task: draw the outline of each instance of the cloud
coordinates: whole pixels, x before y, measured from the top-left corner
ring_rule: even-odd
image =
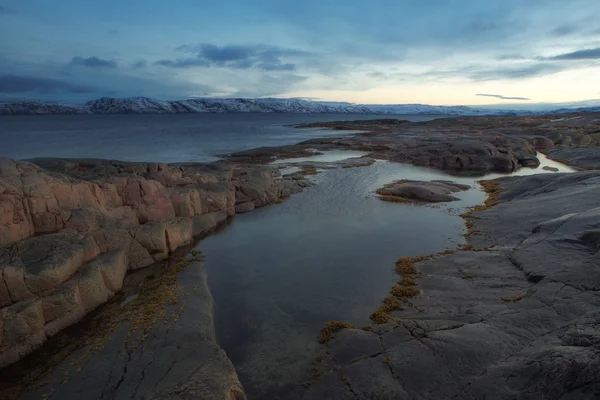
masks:
[[[470,72],[466,67],[463,71],[469,78],[475,81],[479,81],[505,79],[522,79],[550,75],[564,70],[564,67],[554,63],[539,63],[531,65],[510,67],[477,68],[473,68]]]
[[[216,67],[236,69],[258,69],[266,71],[293,71],[297,68],[296,64],[285,61],[291,58],[295,58],[309,55],[310,53],[301,50],[289,49],[274,46],[260,45],[245,46],[241,45],[217,46],[213,44],[207,44],[203,43],[198,45],[187,45],[179,46],[176,50],[188,53],[193,55],[192,57],[180,58],[173,60],[166,59],[155,61],[155,65],[174,68],[205,67]]]
[[[258,81],[244,85],[243,89],[239,90],[232,95],[235,97],[248,97],[252,98],[257,97],[265,97],[278,95],[286,92],[293,88],[296,85],[305,82],[309,77],[285,73],[284,75],[275,77],[263,75]]]
[[[506,96],[495,94],[485,94],[479,93],[475,95],[477,96],[492,97],[498,98],[504,100],[519,100],[526,101],[531,100],[530,98],[520,97],[514,97]]]
[[[101,2],[83,7],[78,0],[47,1],[29,0],[35,13],[22,13],[14,1],[0,0],[0,4],[15,10],[20,18],[0,14],[0,24],[11,36],[0,56],[15,66],[7,69],[0,59],[0,73],[35,76],[98,87],[98,94],[117,89],[122,96],[145,95],[162,98],[179,98],[201,93],[214,95],[283,96],[315,96],[356,102],[363,96],[371,100],[401,102],[472,102],[475,93],[487,92],[477,83],[490,80],[528,85],[523,93],[542,101],[550,96],[585,96],[599,84],[593,73],[584,81],[575,78],[579,69],[591,67],[600,60],[574,50],[600,48],[600,29],[594,22],[600,18],[600,0],[550,0],[538,1],[508,0],[497,2],[473,0],[383,1],[385,8],[354,1],[332,0],[306,0],[299,8],[278,0],[211,2],[186,2],[185,12],[158,1],[150,1],[141,15],[136,7],[124,7],[117,16]],[[432,83],[439,84],[439,89],[431,92],[411,88]],[[206,83],[215,86],[206,90],[195,86]],[[60,29],[56,29],[56,14],[61,16]],[[509,91],[500,89],[487,89],[492,93]],[[60,76],[61,69],[72,75]],[[71,49],[65,58],[64,48]]]
[[[600,48],[596,48],[592,49],[588,49],[580,50],[568,53],[561,54],[551,57],[545,59],[552,60],[593,60],[600,59]]]
[[[470,36],[492,31],[498,30],[500,27],[496,22],[476,20],[470,22],[464,26],[463,25],[462,31],[466,36]]]
[[[206,67],[211,66],[206,61],[198,59],[188,58],[186,59],[181,59],[171,60],[165,59],[154,62],[154,65],[173,68],[178,68],[201,67]]]
[[[522,55],[518,54],[506,54],[504,55],[500,55],[495,58],[496,60],[501,61],[508,61],[523,60],[527,60],[528,58]]]
[[[368,76],[375,79],[382,80],[387,79],[389,76],[386,74],[382,72],[378,71],[375,71],[367,73],[367,77]]]
[[[10,94],[19,93],[29,93],[33,92],[42,93],[52,93],[61,92],[75,94],[95,93],[96,89],[88,86],[78,85],[69,83],[59,80],[48,78],[43,78],[35,77],[6,74],[4,75],[0,75],[0,93]]]
[[[139,69],[147,67],[148,64],[147,61],[143,60],[138,60],[140,61],[137,61],[132,64],[132,68],[137,69]]]
[[[577,32],[578,31],[578,27],[574,25],[562,25],[557,27],[550,31],[550,35],[558,37],[570,35]]]
[[[68,65],[71,66],[76,66],[92,68],[117,68],[117,62],[114,60],[109,60],[101,59],[95,56],[84,58],[78,56],[72,58]]]

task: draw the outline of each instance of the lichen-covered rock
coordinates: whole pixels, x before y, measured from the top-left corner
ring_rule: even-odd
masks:
[[[47,339],[43,328],[45,323],[42,306],[42,302],[38,299],[20,301],[0,311],[2,315],[3,325],[2,344],[0,347],[0,366],[4,366],[16,361],[37,348]]]
[[[217,345],[214,324],[214,304],[208,288],[206,272],[202,263],[195,261],[179,273],[176,284],[183,289],[185,306],[181,309],[181,303],[173,304],[169,301],[164,304],[164,309],[152,315],[156,317],[144,325],[144,329],[130,330],[131,321],[127,318],[116,322],[116,331],[106,339],[104,346],[96,347],[94,342],[80,352],[72,353],[56,367],[48,371],[40,381],[26,387],[21,400],[41,399],[50,392],[54,398],[78,398],[82,392],[86,396],[116,399],[177,399],[242,400],[246,398],[234,368],[224,351]],[[146,307],[148,298],[141,297],[139,303],[129,303],[134,307],[135,315],[154,312]],[[81,353],[86,354],[85,362],[81,362]]]

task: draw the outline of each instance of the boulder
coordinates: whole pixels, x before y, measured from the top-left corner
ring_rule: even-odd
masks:
[[[86,314],[111,298],[115,293],[121,289],[128,266],[127,254],[122,250],[117,251],[112,251],[102,254],[92,261],[83,266],[70,284],[77,286],[82,305]]]
[[[9,307],[0,310],[1,316],[0,318],[3,322],[2,344],[0,346],[0,368],[8,365],[20,359],[25,355],[38,348],[47,339],[43,329],[45,322],[43,314],[42,303],[39,299],[32,299],[16,303]]]
[[[131,228],[129,231],[130,236],[143,247],[148,250],[150,254],[154,255],[158,254],[162,255],[166,255],[169,250],[167,243],[166,230],[166,226],[164,222],[155,222],[143,225],[139,227]]]
[[[537,168],[540,164],[540,162],[538,158],[534,156],[525,156],[518,159],[518,162],[520,166],[530,168]]]
[[[70,210],[70,216],[65,223],[65,229],[72,229],[78,232],[89,232],[97,230],[106,224],[105,222],[106,218],[104,214],[98,208],[77,208]]]
[[[235,204],[235,196],[236,190],[234,185],[230,183],[220,182],[215,183],[207,183],[199,185],[199,189],[202,197],[206,199],[206,207],[203,206],[203,212],[230,211],[234,210]]]
[[[25,283],[25,265],[21,262],[17,261],[12,264],[5,265],[2,270],[3,286],[8,291],[10,302],[2,305],[6,305],[34,297],[34,296]]]
[[[245,213],[254,210],[255,206],[254,202],[250,201],[248,202],[242,203],[237,205],[235,209],[236,213]]]
[[[471,186],[458,184],[453,182],[443,181],[412,181],[402,180],[386,185],[382,188],[378,189],[377,193],[382,200],[401,202],[424,202],[429,203],[454,201],[459,199],[451,195],[451,193],[468,190]]]
[[[84,317],[86,313],[80,293],[79,288],[76,284],[72,284],[63,286],[53,293],[42,298],[43,310],[44,317],[46,324],[44,327],[44,332],[47,337],[51,337],[65,328],[79,321]]]
[[[555,167],[545,166],[541,169],[548,171],[558,172],[559,170],[559,169]]]
[[[202,214],[204,210],[200,194],[196,189],[171,189],[171,200],[177,217],[191,217]]]
[[[539,136],[541,137],[535,137],[533,140],[533,144],[536,150],[540,151],[552,148],[556,145],[555,144],[553,140],[547,137]]]
[[[177,219],[173,219],[166,221],[165,227],[166,235],[166,241],[169,251],[171,252],[180,247],[191,243],[194,236],[193,233],[193,229],[192,220],[187,218],[179,218]]]
[[[38,294],[55,289],[73,275],[81,265],[97,256],[100,252],[93,240],[78,237],[72,233],[62,233],[31,238],[21,243],[19,247],[19,257],[24,267],[24,277],[27,288],[31,293]]]
[[[227,219],[228,215],[223,212],[215,212],[192,217],[192,231],[194,237],[204,235],[208,233],[221,224]]]

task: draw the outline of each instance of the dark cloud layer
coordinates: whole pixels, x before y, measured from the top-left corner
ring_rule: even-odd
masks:
[[[509,67],[487,68],[480,68],[464,69],[463,74],[475,81],[480,81],[504,79],[522,79],[547,75],[553,74],[564,70],[564,67],[554,63],[537,63],[532,65]]]
[[[521,97],[517,97],[507,96],[496,94],[487,94],[479,93],[475,96],[492,97],[504,100],[516,100],[523,101],[532,100],[529,98]]]
[[[96,90],[92,87],[73,84],[59,80],[47,78],[43,78],[35,77],[6,74],[4,75],[0,75],[0,93],[10,94],[35,92],[40,93],[66,93],[77,94],[94,93]]]
[[[78,66],[92,68],[117,68],[117,62],[114,60],[107,60],[99,58],[95,56],[85,58],[77,56],[73,57],[68,66]]]
[[[577,26],[573,25],[561,25],[551,30],[551,35],[554,36],[558,37],[570,35],[575,33],[579,30]]]
[[[165,59],[155,62],[155,65],[174,68],[205,67],[222,67],[236,69],[248,69],[253,68],[268,71],[293,71],[297,68],[296,64],[285,61],[286,59],[308,55],[308,53],[300,50],[288,49],[273,46],[261,45],[246,46],[240,45],[218,46],[211,44],[200,44],[195,46],[186,45],[178,47],[177,50],[191,54],[191,57],[181,58],[173,60]]]
[[[531,79],[530,93],[537,101],[549,96],[564,96],[556,82],[574,81],[568,96],[581,96],[598,86],[600,54],[600,0],[515,0],[491,1],[473,0],[381,1],[377,2],[306,0],[300,5],[278,0],[207,2],[187,1],[177,8],[161,0],[131,0],[143,5],[144,12],[137,6],[122,7],[117,14],[102,2],[27,0],[0,0],[0,30],[12,40],[0,41],[0,74],[39,77],[24,84],[44,90],[86,90],[76,85],[89,85],[98,89],[94,96],[116,90],[123,96],[144,95],[161,98],[176,98],[208,94],[216,96],[317,96],[341,99],[360,99],[359,91],[372,101],[382,92],[397,85],[411,87],[434,83],[440,85],[439,94],[416,94],[419,99],[451,99],[455,94],[461,102],[476,99],[499,103],[508,96],[474,97],[474,94],[503,93],[502,83],[519,84]],[[399,90],[392,95],[407,102],[413,90]],[[551,88],[539,94],[533,93],[535,86],[543,83]],[[589,71],[589,79],[577,80],[577,70]],[[64,92],[64,99],[85,97]],[[455,85],[462,85],[463,90],[453,93]],[[61,98],[53,92],[44,97]],[[11,91],[19,83],[10,82]],[[65,81],[73,85],[65,89]]]
[[[139,60],[141,61],[134,62],[132,65],[132,66],[134,69],[138,69],[147,67],[148,64],[147,61],[143,60]]]
[[[259,81],[252,85],[248,85],[245,89],[236,91],[233,96],[236,97],[258,97],[273,96],[287,91],[295,84],[306,81],[308,78],[304,76],[286,73],[281,76],[275,77],[265,75],[261,77]]]
[[[209,65],[207,62],[201,59],[187,58],[185,59],[181,59],[171,60],[165,59],[154,62],[154,65],[173,68],[179,68],[202,67],[208,67]]]
[[[586,49],[562,54],[548,58],[548,59],[553,60],[593,60],[600,59],[600,48],[595,48],[593,49]]]

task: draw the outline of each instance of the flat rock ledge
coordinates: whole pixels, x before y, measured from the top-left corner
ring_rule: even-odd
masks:
[[[471,186],[448,181],[439,180],[429,181],[423,181],[401,180],[386,185],[376,191],[380,199],[386,201],[402,203],[431,203],[456,201],[460,199],[452,195],[452,193],[469,190]]]
[[[276,178],[271,167],[207,164],[170,164],[136,163],[91,159],[39,159],[28,162],[1,158],[0,167],[0,368],[13,363],[38,348],[50,337],[80,320],[87,314],[109,300],[121,289],[126,273],[149,266],[165,258],[177,248],[191,243],[195,237],[206,234],[231,215],[278,202],[301,190],[308,184],[305,180]]]
[[[72,353],[38,382],[25,388],[18,400],[61,399],[78,399],[91,398],[103,400],[121,399],[150,400],[188,399],[217,400],[242,400],[246,399],[235,369],[225,353],[217,344],[214,326],[214,305],[207,283],[207,278],[203,261],[193,261],[177,274],[175,287],[179,298],[177,302],[170,304],[158,315],[154,312],[156,320],[140,327],[137,319],[146,319],[153,311],[146,303],[150,299],[142,293],[138,304],[133,304],[136,316],[131,320],[126,318],[117,320],[115,329],[98,347],[96,340]],[[110,304],[119,313],[119,305]]]
[[[315,376],[303,396],[304,400],[329,399],[498,399],[600,399],[600,206],[600,170],[567,174],[549,174],[498,179],[503,191],[497,205],[470,218],[480,234],[469,237],[471,250],[437,256],[416,265],[420,274],[416,282],[421,294],[411,299],[412,306],[392,313],[397,321],[371,327],[367,330],[345,329],[337,333],[316,363]]]

